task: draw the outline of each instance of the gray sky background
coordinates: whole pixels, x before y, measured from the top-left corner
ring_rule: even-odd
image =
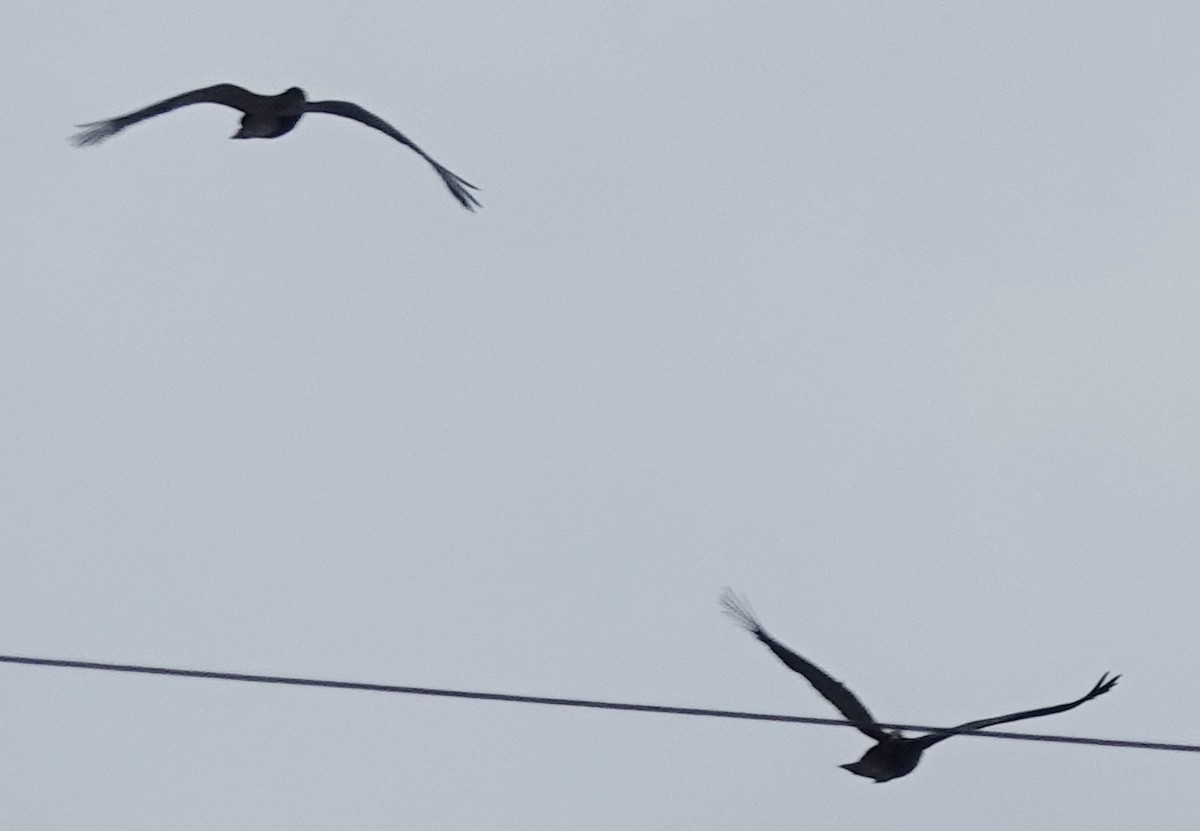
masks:
[[[1126,675],[1114,692],[1073,712],[1015,729],[1196,743],[1200,357],[1200,7],[1193,3],[821,4],[734,3],[19,3],[0,32],[7,124],[0,136],[0,385],[1,653],[830,716],[834,710],[717,610],[722,585],[745,591],[774,635],[845,680],[883,720],[952,723],[1078,697],[1108,668]],[[311,690],[0,666],[0,827],[19,829],[673,829],[1180,828],[1195,825],[1198,758],[1177,754],[958,738],[935,748],[914,775],[880,787],[837,770],[869,745],[851,730]],[[313,97],[352,99],[391,121],[449,168],[482,187],[480,214],[465,213],[414,154],[351,122],[315,115],[279,141],[229,142],[238,114],[201,105],[135,126],[97,149],[71,148],[72,124],[120,115],[178,92],[226,80],[269,94],[297,83]]]

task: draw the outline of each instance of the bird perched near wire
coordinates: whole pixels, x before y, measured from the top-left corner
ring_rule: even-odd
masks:
[[[876,742],[858,761],[840,766],[853,774],[873,779],[879,783],[907,775],[915,769],[924,751],[933,745],[951,737],[954,733],[939,733],[910,738],[882,728],[859,699],[844,686],[820,668],[793,652],[770,636],[759,623],[747,602],[726,588],[720,598],[722,608],[736,623],[749,631],[768,647],[785,665],[802,676],[861,732]],[[1093,688],[1081,698],[1062,704],[964,723],[952,729],[958,732],[973,731],[996,725],[1044,716],[1067,711],[1108,692],[1117,682],[1121,675],[1110,678],[1106,672]]]
[[[71,139],[78,146],[90,146],[101,142],[135,123],[189,105],[201,103],[216,103],[239,110],[243,113],[240,129],[230,138],[240,139],[280,137],[292,130],[305,113],[326,113],[352,119],[382,132],[416,152],[433,167],[458,202],[465,208],[472,211],[480,204],[469,191],[478,189],[441,165],[400,132],[382,119],[354,103],[334,100],[322,101],[308,101],[302,88],[292,87],[275,96],[258,95],[234,84],[219,84],[179,94],[123,116],[78,126],[83,129]]]

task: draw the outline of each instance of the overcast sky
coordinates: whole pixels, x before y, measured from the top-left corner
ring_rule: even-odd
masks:
[[[844,680],[882,720],[948,724],[1077,698],[1107,669],[1125,674],[1110,696],[1015,729],[1194,743],[1200,741],[1197,542],[1200,495],[1200,8],[1194,3],[565,3],[75,2],[17,4],[0,31],[6,126],[0,133],[0,653],[825,716],[834,709],[717,609],[722,585],[744,591],[775,636]],[[838,769],[870,744],[854,730],[201,681],[0,665],[0,827],[16,829],[515,829],[1108,829],[1192,827],[1199,809],[1196,755],[960,738],[936,747],[912,776],[879,786]],[[239,114],[207,104],[142,123],[94,149],[70,147],[72,128],[218,81],[355,101],[393,123],[449,168],[480,187],[481,212],[466,213],[412,152],[350,121],[314,114],[279,141],[229,141]]]

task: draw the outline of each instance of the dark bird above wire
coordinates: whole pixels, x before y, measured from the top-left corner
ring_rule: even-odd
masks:
[[[84,128],[71,139],[78,146],[90,146],[101,142],[135,123],[191,104],[214,103],[237,109],[243,113],[240,129],[230,138],[240,139],[280,137],[292,130],[305,113],[326,113],[351,119],[380,131],[413,150],[433,167],[456,199],[465,208],[472,211],[480,204],[470,191],[478,189],[441,165],[414,143],[384,120],[355,104],[343,101],[308,101],[302,88],[292,87],[275,96],[258,95],[233,84],[220,84],[177,95],[128,114],[110,119],[76,126]]]
[[[892,732],[882,728],[859,699],[844,686],[820,668],[793,652],[771,637],[758,622],[746,600],[726,588],[719,598],[723,611],[762,642],[788,667],[801,675],[860,731],[876,742],[858,761],[840,766],[853,774],[873,779],[879,783],[907,775],[915,769],[923,752],[933,745],[951,737],[954,733],[940,733],[908,738],[898,731]],[[954,727],[954,731],[973,731],[996,725],[1054,714],[1070,710],[1109,691],[1117,682],[1121,675],[1110,678],[1106,672],[1093,688],[1081,698],[1062,704],[968,722]]]

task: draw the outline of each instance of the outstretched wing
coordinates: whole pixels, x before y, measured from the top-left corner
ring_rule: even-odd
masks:
[[[479,189],[442,166],[408,138],[385,121],[359,106],[350,102],[330,100],[328,101],[308,101],[305,108],[307,112],[321,112],[340,116],[354,120],[380,131],[412,149],[430,164],[437,172],[453,195],[464,208],[472,211],[480,204],[468,189]]]
[[[811,685],[864,734],[877,741],[883,741],[889,738],[888,734],[880,727],[860,700],[844,686],[820,668],[793,652],[771,637],[761,626],[747,603],[727,588],[721,594],[720,600],[723,610],[738,624],[752,633],[761,641],[787,666],[804,677]]]
[[[85,128],[71,139],[78,147],[97,144],[129,126],[146,119],[163,114],[184,106],[200,103],[214,103],[228,106],[246,113],[262,110],[270,105],[270,98],[258,95],[238,86],[230,84],[220,84],[190,91],[156,103],[137,111],[111,119],[77,126]]]
[[[1001,724],[1050,715],[1071,710],[1090,700],[1106,693],[1115,685],[1121,676],[1117,675],[1110,679],[1106,672],[1088,693],[1076,700],[1062,704],[964,723],[955,727],[955,731],[971,731]],[[932,734],[915,740],[924,748],[951,737],[957,733],[949,734]]]

